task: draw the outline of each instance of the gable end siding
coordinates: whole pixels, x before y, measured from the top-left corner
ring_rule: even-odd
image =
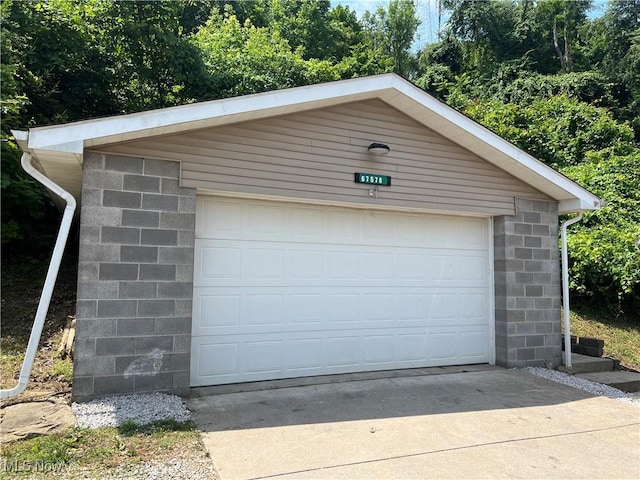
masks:
[[[537,200],[551,200],[547,196],[408,117],[380,100],[370,100],[326,109],[114,145],[100,151],[181,161],[181,186],[213,191],[284,197],[377,206],[424,209],[438,211],[479,213],[492,215],[513,214],[515,197]],[[392,186],[379,187],[376,198],[368,195],[369,186],[354,183],[353,172],[375,173],[392,176]],[[368,154],[367,147],[372,142],[387,143],[392,151],[387,155],[378,157]]]

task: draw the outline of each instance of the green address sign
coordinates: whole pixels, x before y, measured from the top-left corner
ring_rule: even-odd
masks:
[[[374,174],[366,173],[354,173],[354,179],[355,183],[367,184],[385,186],[391,186],[391,178],[390,176]]]

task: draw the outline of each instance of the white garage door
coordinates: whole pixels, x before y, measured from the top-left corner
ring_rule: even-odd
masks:
[[[191,384],[197,386],[349,372],[490,362],[490,303],[489,232],[487,219],[354,209],[252,200],[205,197],[198,198],[195,260]]]

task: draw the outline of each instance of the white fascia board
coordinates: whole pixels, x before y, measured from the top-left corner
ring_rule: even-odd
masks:
[[[307,86],[199,103],[72,123],[64,125],[34,128],[30,130],[29,147],[36,149],[64,149],[67,144],[76,154],[76,142],[81,142],[83,146],[92,146],[147,137],[174,133],[269,116],[273,116],[375,97],[377,91],[385,87],[390,87],[393,76],[388,74],[377,76]]]

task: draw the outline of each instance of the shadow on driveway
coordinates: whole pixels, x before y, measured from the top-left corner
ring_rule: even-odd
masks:
[[[581,391],[524,372],[486,366],[475,371],[432,375],[400,376],[402,372],[386,374],[386,378],[194,397],[188,402],[196,423],[203,432],[203,439],[223,480],[243,478],[627,478],[640,478],[640,409]]]

